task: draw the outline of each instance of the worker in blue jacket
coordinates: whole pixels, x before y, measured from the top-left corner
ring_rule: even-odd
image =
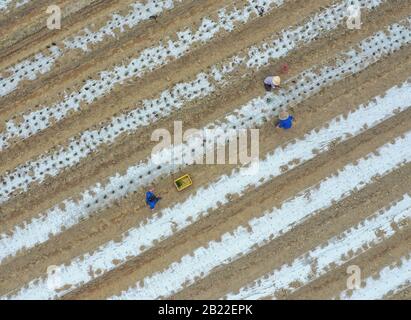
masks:
[[[293,123],[295,120],[293,116],[289,115],[289,114],[287,111],[283,110],[279,113],[279,120],[276,126],[277,128],[281,128],[285,130],[292,128],[293,124]]]
[[[154,193],[154,189],[153,188],[146,192],[146,202],[148,206],[149,206],[151,210],[155,210],[154,209],[159,200],[161,200],[161,198],[156,196]]]

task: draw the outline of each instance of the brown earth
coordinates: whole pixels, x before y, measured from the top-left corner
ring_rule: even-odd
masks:
[[[257,72],[241,69],[230,87],[188,104],[180,111],[132,134],[122,136],[112,145],[102,147],[75,166],[40,184],[32,184],[27,192],[15,196],[0,207],[1,233],[30,220],[65,199],[74,197],[97,182],[105,183],[114,173],[124,174],[128,167],[148,158],[154,144],[150,139],[151,132],[158,128],[171,129],[175,120],[182,120],[185,128],[199,128],[225,115],[251,99],[263,94],[262,79],[286,61],[292,68],[285,80],[314,65],[329,64],[333,56],[388,25],[410,15],[411,9],[407,0],[391,0],[374,11],[364,14],[362,30],[350,31],[343,26],[309,44],[290,52],[282,61],[274,61]],[[228,204],[209,212],[207,216],[137,257],[64,297],[68,299],[103,299],[119,293],[155,272],[162,270],[185,255],[230,231],[256,217],[323,179],[411,129],[411,109],[345,142],[333,145],[330,150],[257,188],[251,188],[241,197],[233,196]],[[140,100],[155,97],[163,90],[183,81],[189,81],[198,73],[247,48],[269,38],[288,26],[302,23],[307,17],[333,2],[329,0],[291,0],[282,7],[239,27],[230,33],[222,32],[212,42],[195,46],[191,53],[137,79],[117,87],[103,98],[29,139],[18,141],[0,154],[0,175],[27,161],[67,143],[68,139],[87,129],[100,127],[113,116],[131,109]],[[216,299],[236,290],[304,253],[354,225],[411,190],[411,165],[408,164],[375,181],[278,238],[233,262],[215,269],[211,274],[171,297],[175,299]],[[118,39],[108,38],[87,53],[72,52],[64,56],[52,71],[31,82],[27,81],[14,93],[0,99],[0,119],[2,123],[41,104],[50,104],[60,100],[62,91],[78,89],[84,79],[94,78],[99,71],[128,61],[143,49],[173,35],[184,27],[195,28],[204,14],[215,18],[216,11],[232,1],[201,0],[194,2],[187,0],[159,16],[156,21],[148,21],[118,35]],[[29,281],[45,274],[48,266],[69,263],[73,258],[95,250],[151,216],[143,201],[145,190],[140,189],[123,199],[119,199],[109,208],[95,212],[88,218],[37,247],[20,252],[0,265],[0,295],[16,290]],[[290,132],[275,132],[272,119],[260,128],[260,156],[303,136],[306,132],[321,126],[334,117],[347,113],[393,86],[405,81],[411,75],[411,45],[369,67],[364,71],[340,81],[292,108],[297,120],[296,127]],[[4,68],[45,48],[51,42],[61,43],[62,39],[91,24],[102,25],[113,11],[125,13],[131,1],[81,1],[78,6],[68,8],[67,25],[61,32],[48,32],[40,25],[45,13],[42,7],[50,2],[45,0],[15,11],[0,20],[0,25],[10,29],[0,36],[0,68]],[[198,189],[234,169],[233,165],[208,166],[194,165],[170,176],[163,176],[152,183],[162,198],[159,209],[172,206],[185,200]],[[374,247],[349,263],[361,266],[364,277],[376,273],[382,268],[409,253],[411,229],[407,227],[390,239]],[[331,299],[345,289],[347,265],[343,265],[292,293],[285,292],[275,298],[292,299]],[[172,186],[172,180],[183,172],[195,177],[195,186],[180,194]],[[410,289],[406,288],[390,298],[411,299]],[[21,17],[22,29],[17,32],[13,14]],[[59,0],[62,6],[69,6],[69,1]]]

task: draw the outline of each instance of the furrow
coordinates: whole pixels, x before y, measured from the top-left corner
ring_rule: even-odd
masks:
[[[38,75],[50,72],[60,58],[64,55],[74,51],[80,50],[86,52],[90,52],[89,46],[97,44],[110,37],[116,37],[116,31],[118,30],[122,33],[126,32],[129,28],[133,28],[142,22],[148,20],[152,17],[174,8],[174,2],[178,3],[182,0],[155,0],[144,3],[138,2],[132,3],[130,11],[125,15],[114,13],[110,19],[100,28],[96,31],[92,31],[87,27],[76,34],[63,39],[61,45],[53,44],[48,50],[48,54],[38,53],[6,69],[1,73],[9,75],[0,78],[0,96],[5,96],[16,90],[23,80],[28,80],[32,81],[37,79]]]
[[[284,265],[272,272],[256,280],[252,283],[242,288],[236,293],[231,293],[226,296],[227,299],[253,300],[260,299],[270,296],[275,296],[276,292],[283,291],[292,292],[320,277],[328,272],[332,272],[333,268],[344,264],[389,238],[403,226],[402,221],[411,219],[411,199],[408,194],[405,194],[402,200],[390,205],[387,209],[383,209],[360,223],[299,257],[293,261],[290,265]]]
[[[117,65],[112,70],[103,70],[99,72],[99,80],[88,80],[78,92],[65,93],[64,100],[51,106],[43,106],[33,112],[21,115],[24,119],[22,123],[16,123],[12,119],[6,122],[6,131],[1,136],[0,150],[8,147],[8,140],[17,138],[24,139],[43,130],[50,125],[51,117],[57,122],[66,117],[69,111],[79,111],[82,104],[89,104],[101,98],[116,86],[129,79],[142,77],[146,73],[152,71],[168,63],[173,60],[181,58],[190,52],[195,44],[203,44],[211,40],[222,31],[230,32],[239,25],[244,24],[256,17],[254,5],[254,1],[250,0],[244,7],[230,10],[224,7],[218,11],[216,21],[204,16],[197,30],[186,28],[176,33],[175,40],[162,41],[155,46],[144,48],[137,57],[132,58],[128,64]],[[16,78],[6,78],[1,85],[2,90],[0,94],[5,95],[15,89]],[[262,6],[267,12],[283,4],[285,0],[267,0]],[[78,47],[82,42],[75,38],[74,42],[65,42],[71,47]],[[115,17],[116,23],[122,20]],[[44,116],[39,115],[41,111]],[[37,115],[40,119],[36,121]]]
[[[346,300],[368,300],[385,299],[400,292],[402,290],[411,286],[411,262],[410,253],[408,256],[402,257],[398,263],[385,267],[379,271],[379,273],[364,280],[365,282],[360,288],[352,289],[348,289],[342,292],[338,298]]]
[[[229,187],[231,192],[235,192],[235,188],[238,181],[237,177],[243,175],[243,179],[247,180],[255,176],[248,176],[242,171],[233,175],[234,180],[224,177],[220,181],[218,185],[225,187],[220,189],[199,191],[195,196],[189,198],[184,204],[177,204],[174,208],[166,209],[162,213],[155,216],[136,228],[128,231],[121,242],[111,242],[102,247],[95,253],[74,260],[66,270],[67,279],[64,287],[77,285],[75,283],[83,283],[93,278],[88,271],[93,270],[99,270],[99,275],[110,270],[122,262],[145,251],[158,240],[163,240],[178,230],[187,226],[194,220],[204,215],[210,207],[202,209],[200,206],[207,202],[210,197],[210,191],[216,191],[212,204],[217,204],[225,201],[217,196]],[[307,209],[307,216],[324,207],[315,207],[321,205],[321,201],[316,201],[314,196],[308,197],[309,193],[327,194],[324,206],[339,198],[348,196],[350,188],[363,188],[366,184],[371,182],[376,173],[385,174],[392,170],[387,167],[393,164],[393,160],[387,161],[393,155],[388,151],[385,156],[378,156],[372,155],[359,161],[358,166],[350,165],[336,175],[325,180],[320,184],[309,189],[290,201],[290,206],[297,204],[306,209],[292,215],[276,226],[291,229],[297,218],[305,220],[304,213]],[[398,139],[398,143],[386,145],[379,150],[379,154],[383,154],[383,150],[400,149],[402,158],[397,164],[405,163],[409,134],[403,139]],[[268,214],[266,218],[278,215],[275,208],[273,213]],[[193,205],[196,209],[197,217],[192,217]],[[331,195],[327,188],[334,188],[335,194]],[[337,193],[338,181],[343,181],[341,186]],[[380,165],[369,166],[377,160]],[[343,178],[356,175],[356,179]],[[56,294],[46,290],[43,294]],[[281,210],[286,210],[286,206],[282,206]],[[368,167],[370,169],[364,171],[364,167]],[[356,174],[357,170],[363,174]],[[287,213],[294,211],[287,209]],[[327,195],[333,198],[328,200]],[[268,226],[262,222],[262,226]],[[63,294],[63,290],[57,294]],[[34,291],[39,292],[37,287]],[[239,229],[245,231],[244,227]],[[45,281],[41,280],[44,286]],[[386,163],[382,159],[387,159]],[[184,215],[185,211],[189,215]]]
[[[113,118],[110,122],[97,129],[84,131],[80,136],[71,138],[66,148],[60,148],[50,154],[43,154],[35,160],[24,163],[2,178],[4,187],[0,191],[3,201],[7,201],[12,193],[25,192],[31,183],[42,183],[47,176],[56,176],[63,170],[74,166],[101,146],[114,143],[119,136],[126,134],[131,134],[138,129],[149,125],[161,119],[182,108],[191,101],[203,98],[215,92],[218,87],[225,87],[228,83],[229,76],[244,66],[248,69],[258,69],[268,64],[271,59],[278,59],[299,46],[308,44],[321,34],[336,28],[342,21],[341,13],[347,5],[347,2],[343,2],[326,9],[317,14],[304,25],[290,28],[281,32],[281,36],[260,46],[254,46],[244,55],[237,55],[229,59],[220,66],[213,66],[210,73],[199,73],[194,81],[176,84],[171,90],[165,90],[155,99],[142,101],[131,111]],[[370,8],[375,8],[380,2],[366,3],[362,5],[370,5]]]
[[[135,166],[129,168],[126,175],[112,177],[107,185],[103,186],[99,184],[90,190],[83,193],[80,201],[68,199],[33,220],[33,223],[25,223],[23,227],[16,227],[13,233],[19,232],[27,233],[31,226],[44,226],[44,231],[36,235],[38,240],[29,240],[32,246],[47,240],[51,234],[59,234],[62,227],[69,228],[88,216],[94,211],[107,206],[115,200],[125,196],[145,184],[149,183],[155,178],[154,174],[164,174],[169,173],[184,165],[188,164],[202,155],[204,150],[202,146],[203,140],[200,136],[193,136],[187,143],[155,153],[148,163]],[[270,99],[265,100],[258,98],[246,105],[238,112],[226,117],[228,121],[217,126],[214,130],[210,130],[212,125],[205,128],[209,132],[208,138],[209,142],[219,141],[223,143],[233,135],[233,129],[240,127],[247,128],[247,124],[240,123],[249,117],[249,126],[261,125],[264,117],[274,115],[280,106],[288,104],[287,95],[283,92],[282,99],[276,100],[277,108],[269,105]],[[293,101],[300,99],[301,93],[307,90],[312,94],[315,88],[308,80],[307,73],[303,73],[300,81],[296,81],[295,89],[284,89],[288,94],[294,96]],[[321,84],[321,78],[324,79],[323,83],[327,83],[328,77],[337,74],[337,78],[341,76],[341,70],[352,68],[352,64],[340,62],[340,66],[335,69],[324,67],[319,77],[311,72],[310,77]],[[256,105],[261,112],[254,118],[248,116],[253,114],[253,110]],[[22,243],[16,244],[17,250],[22,247]],[[26,244],[27,238],[23,237],[21,241]],[[4,258],[11,254],[9,250],[3,257]],[[149,174],[144,176],[147,169]],[[9,236],[3,235],[4,240]],[[177,157],[170,156],[177,153]],[[41,221],[48,221],[42,224]]]

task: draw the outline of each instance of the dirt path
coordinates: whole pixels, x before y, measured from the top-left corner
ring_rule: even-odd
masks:
[[[411,288],[409,287],[405,289],[390,297],[390,299],[397,300],[410,300],[411,298]]]
[[[68,35],[59,33],[59,41],[54,40],[63,50],[64,55],[58,59],[56,65],[50,72],[39,76],[38,81],[30,81],[3,99],[9,106],[1,111],[0,115],[8,117],[18,112],[23,112],[26,108],[41,104],[50,104],[61,98],[61,90],[71,90],[82,85],[81,79],[87,79],[91,77],[96,77],[96,73],[102,70],[109,69],[114,65],[122,63],[143,49],[151,46],[162,40],[167,35],[174,35],[175,31],[180,30],[188,21],[195,25],[204,12],[213,11],[223,6],[224,2],[212,0],[198,0],[195,5],[191,2],[185,2],[172,10],[166,11],[156,20],[149,20],[143,21],[135,27],[126,29],[125,32],[115,32],[115,37],[109,36],[95,45],[90,45],[90,51],[84,52],[79,49],[68,50],[61,41]],[[75,31],[80,31],[86,26],[93,30],[107,22],[107,16],[111,16],[112,11],[126,12],[131,9],[122,2],[118,2],[114,8],[110,6],[101,8],[98,15],[93,15],[91,22],[85,19]],[[46,86],[50,89],[46,98],[38,92],[38,88]],[[182,16],[181,19],[175,19],[175,15]],[[101,25],[98,20],[102,20]]]
[[[56,179],[50,178],[37,188],[35,185],[26,193],[13,199],[9,204],[4,204],[0,214],[6,220],[17,216],[17,220],[11,220],[11,224],[15,224],[27,218],[26,214],[33,215],[50,207],[59,201],[79,192],[88,186],[117,172],[122,173],[131,165],[147,157],[156,143],[148,143],[152,131],[141,129],[136,134],[124,137],[115,145],[102,150],[83,161],[76,167],[76,171],[67,171],[62,173]],[[247,84],[239,84],[222,94],[218,93],[205,101],[200,101],[188,107],[189,112],[184,111],[178,112],[170,117],[151,126],[151,130],[158,128],[164,128],[171,129],[175,120],[181,120],[193,127],[200,127],[230,111],[254,97],[263,93],[259,81],[270,68],[277,68],[276,63],[247,79]],[[336,46],[332,49],[326,47],[326,43],[319,43],[320,47],[316,46],[307,52],[300,50],[296,56],[290,56],[287,61],[294,66],[289,77],[297,74],[311,65],[320,63],[325,58],[344,49],[346,39],[342,37],[341,41],[327,40]],[[395,54],[396,59],[407,59],[409,50],[407,47],[403,53]],[[383,62],[386,73],[392,68],[392,64]],[[408,74],[408,68],[403,71],[403,79],[405,80]],[[52,190],[56,198],[50,198],[48,190]],[[238,96],[237,92],[242,87],[243,95]],[[66,181],[63,187],[60,181]],[[403,66],[409,65],[404,61]],[[321,47],[326,49],[319,51]],[[5,227],[9,226],[6,222]],[[395,61],[393,57],[391,61]],[[223,108],[221,102],[223,100]]]
[[[46,11],[49,5],[56,5],[60,7],[62,15],[62,24],[69,28],[72,22],[77,21],[76,14],[80,12],[88,13],[90,7],[96,9],[95,3],[99,2],[99,0],[84,0],[76,1],[75,5],[71,1],[65,0],[59,0],[55,1],[45,0],[41,0],[33,2],[26,7],[22,8],[25,10],[19,12],[0,24],[0,29],[4,31],[0,35],[1,40],[0,43],[0,58],[3,64],[3,57],[9,57],[20,49],[34,41],[41,34],[55,34],[59,32],[50,32],[46,24],[47,19],[50,15]],[[34,37],[35,39],[27,40]]]
[[[132,195],[127,199],[120,201],[114,207],[104,211],[92,218],[87,220],[56,238],[50,243],[42,246],[17,260],[11,261],[10,265],[15,270],[19,269],[19,264],[24,269],[28,261],[36,261],[36,264],[45,266],[37,268],[40,272],[49,265],[62,263],[79,254],[85,249],[90,250],[121,233],[145,218],[149,213],[141,200],[143,196],[140,192]],[[260,143],[261,155],[272,150],[281,143],[300,136],[312,128],[314,123],[322,123],[357,106],[402,80],[399,70],[395,69],[391,70],[386,69],[390,64],[389,58],[384,63],[375,65],[366,73],[360,75],[346,86],[337,85],[324,92],[320,95],[308,100],[302,105],[298,107],[298,115],[305,119],[309,117],[311,121],[304,121],[291,133],[273,140],[270,125],[263,129]],[[409,129],[407,122],[410,112],[405,114],[397,117],[355,139],[337,147],[338,152],[334,150],[299,168],[277,179],[273,183],[264,188],[266,194],[272,196],[270,190],[284,189],[284,182],[305,175],[309,172],[313,173],[314,178],[302,184],[293,183],[289,195],[314,183],[322,176],[332,173],[343,155],[349,153],[352,148],[359,145],[367,150],[372,150],[384,141],[388,140]],[[187,172],[196,177],[196,184],[202,185],[224,173],[231,172],[231,166],[216,166],[209,170],[204,171],[202,167],[191,167]],[[163,195],[163,203],[170,204],[184,200],[189,194],[178,195],[173,191],[168,190],[172,179],[167,178],[157,184],[156,189]],[[233,212],[241,211],[241,208],[247,208],[253,201],[253,193],[249,195],[235,205]],[[205,224],[209,226],[219,225],[221,221],[207,218]],[[6,264],[5,268],[0,268],[0,276],[9,274],[9,269]],[[322,165],[327,165],[328,172],[320,173],[317,168]],[[228,214],[229,209],[223,209],[225,220]],[[405,81],[407,71],[401,68]],[[351,157],[354,160],[359,157],[358,153]],[[221,218],[222,213],[217,212],[215,216]],[[388,137],[382,133],[389,129]],[[369,142],[372,138],[376,141],[373,145]],[[281,201],[275,197],[272,201]],[[392,59],[399,59],[393,55]],[[367,91],[366,97],[362,94]],[[16,283],[14,278],[11,282]],[[7,287],[5,282],[2,286]],[[194,234],[198,233],[197,229]]]
[[[257,71],[241,67],[227,87],[216,90],[204,98],[193,100],[176,112],[130,134],[123,134],[113,144],[100,147],[73,167],[69,167],[40,184],[32,182],[28,191],[15,195],[0,206],[0,234],[27,223],[47,210],[67,199],[79,200],[79,194],[96,183],[106,184],[109,177],[125,174],[130,167],[148,158],[155,143],[150,141],[151,133],[158,128],[173,129],[174,120],[182,120],[184,128],[200,128],[225,116],[252,99],[265,94],[261,84],[265,76],[277,71],[283,62],[291,67],[283,82],[316,65],[331,65],[334,56],[388,25],[411,15],[409,3],[404,0],[390,0],[379,8],[364,15],[362,29],[349,31],[344,25],[289,53],[280,61],[274,61]],[[63,299],[103,299],[120,293],[147,277],[163,270],[200,247],[207,247],[211,241],[220,241],[222,236],[258,217],[274,207],[280,207],[299,192],[317,184],[322,180],[411,130],[411,110],[408,109],[346,141],[330,145],[330,149],[292,169],[284,168],[284,172],[257,188],[251,187],[241,196],[229,196],[229,202],[207,212],[205,216],[162,241],[154,241],[153,247],[138,256],[129,256],[125,263],[64,296]],[[282,7],[238,27],[231,32],[222,31],[210,42],[194,45],[189,54],[116,87],[105,96],[28,139],[14,141],[10,147],[0,153],[0,176],[38,156],[67,145],[68,139],[90,128],[102,128],[114,116],[132,109],[141,100],[155,98],[162,91],[179,83],[193,80],[198,73],[210,71],[211,66],[264,41],[285,28],[304,22],[306,18],[335,1],[329,0],[289,0]],[[287,264],[333,237],[354,226],[411,190],[411,164],[407,163],[384,176],[376,178],[362,189],[356,189],[348,196],[286,232],[226,265],[221,265],[170,297],[174,299],[218,299],[241,288],[275,269]],[[61,100],[65,89],[78,90],[86,79],[96,78],[99,71],[128,62],[141,51],[187,27],[196,30],[203,15],[215,18],[218,9],[233,2],[226,0],[187,0],[164,12],[155,20],[151,19],[103,41],[84,54],[73,51],[58,61],[54,69],[32,81],[26,81],[13,93],[0,99],[0,116],[1,124],[17,115]],[[144,187],[139,187],[124,198],[115,200],[109,207],[93,212],[83,220],[37,246],[22,251],[0,262],[0,296],[17,290],[32,280],[45,275],[50,265],[68,265],[74,258],[93,252],[109,241],[120,241],[123,234],[154,216],[144,203]],[[346,115],[389,89],[406,81],[411,76],[411,44],[365,69],[325,88],[290,109],[298,120],[292,131],[275,131],[272,118],[260,127],[260,157],[287,143],[293,143],[315,128],[319,128],[339,115]],[[90,25],[102,26],[113,12],[126,13],[132,0],[83,0],[74,5],[66,0],[57,1],[67,10],[67,27],[60,33],[46,32],[40,22],[44,17],[42,6],[48,4],[46,0],[11,11],[21,18],[21,30],[17,31],[17,22],[10,16],[0,20],[0,25],[8,28],[7,32],[0,33],[0,68],[5,67],[44,49],[51,41],[60,44],[64,38]],[[407,254],[411,237],[411,227],[407,225],[390,238],[374,245],[359,256],[317,278],[293,292],[277,294],[276,299],[330,299],[346,290],[347,265],[361,266],[363,280]],[[163,199],[155,212],[180,204],[223,175],[229,175],[236,165],[192,165],[172,175],[162,175],[151,182]],[[183,173],[189,173],[195,180],[194,186],[180,194],[172,187],[173,179]],[[406,288],[389,298],[410,299],[410,289]]]
[[[294,299],[328,299],[335,298],[343,291],[347,289],[346,280],[347,282],[347,274],[346,270],[349,265],[356,265],[360,267],[361,271],[361,278],[365,279],[373,274],[377,274],[382,268],[398,261],[401,257],[405,256],[409,253],[409,249],[405,244],[411,242],[411,227],[408,227],[389,240],[382,243],[375,248],[335,270],[335,271],[323,277],[298,291],[294,294],[291,295],[287,298]]]
[[[339,163],[344,157],[338,152],[333,159],[336,167],[324,169],[319,167],[309,173],[304,167],[300,171],[304,172],[303,178],[295,174],[285,175],[266,185],[260,190],[250,192],[239,200],[233,201],[234,205],[220,209],[218,211],[197,224],[190,230],[179,235],[167,242],[163,247],[160,243],[153,252],[131,261],[108,276],[97,282],[96,288],[91,287],[91,293],[85,286],[84,295],[73,296],[80,299],[85,297],[102,298],[116,294],[128,288],[129,285],[135,283],[144,277],[161,270],[169,265],[170,261],[179,261],[182,256],[201,246],[205,246],[209,241],[218,240],[221,235],[234,229],[239,225],[245,225],[251,219],[259,216],[262,212],[280,204],[296,192],[312,185],[319,181],[320,177],[325,176],[324,171],[328,174],[339,167]],[[271,256],[267,252],[276,252],[275,256],[283,263],[284,252],[294,253],[296,251],[286,246],[282,252],[278,253],[275,248],[284,248],[274,241],[269,250],[258,250],[256,254],[242,259],[238,262],[239,269],[235,269],[237,262],[230,264],[227,268],[223,268],[223,275],[219,272],[203,281],[198,281],[194,287],[175,296],[176,299],[202,299],[217,298],[221,296],[220,285],[233,287],[234,283],[246,280],[253,281],[255,273],[249,270],[245,271],[245,266],[260,268],[264,267],[273,269]],[[284,243],[292,244],[299,243],[297,248],[302,250],[306,248],[308,235],[317,227],[323,225],[326,232],[337,235],[338,225],[342,230],[354,219],[361,219],[363,211],[355,215],[351,214],[339,223],[332,223],[331,218],[335,213],[336,208],[332,208],[321,214],[321,218],[304,223],[307,229],[301,233],[293,229],[292,239],[288,238]],[[344,202],[337,207],[344,213],[352,212],[350,206],[345,206]],[[329,238],[329,234],[323,238],[315,231],[313,241],[323,241]],[[394,182],[404,173],[404,177],[411,172],[409,168],[396,175]],[[393,191],[395,198],[407,191],[406,188],[399,191]],[[377,184],[374,189],[393,187],[383,184]],[[288,179],[293,179],[293,189],[286,186]],[[371,148],[379,145],[368,142],[366,146]],[[350,161],[359,158],[350,154]],[[255,205],[255,199],[258,194],[259,204]],[[357,199],[361,195],[355,194],[352,198]],[[372,194],[372,199],[376,199],[377,194]],[[302,254],[304,250],[296,252]],[[266,273],[271,270],[264,269]],[[274,195],[273,190],[278,190]],[[405,183],[405,179],[400,179]],[[255,255],[259,257],[258,261]],[[225,279],[230,281],[221,281]]]
[[[114,11],[121,11],[128,7],[135,0],[104,0],[94,0],[84,7],[81,2],[77,2],[77,11],[70,15],[62,15],[63,18],[62,23],[63,28],[57,31],[52,31],[45,28],[38,32],[32,32],[28,31],[26,38],[20,40],[19,42],[9,46],[2,47],[0,51],[0,68],[4,69],[23,59],[42,51],[53,42],[61,45],[62,40],[71,35],[76,34],[85,27],[98,22],[101,20],[106,22],[108,17],[112,15]],[[40,19],[38,17],[37,24],[41,21],[45,24],[47,17]],[[47,5],[42,6],[44,12]],[[22,15],[24,19],[24,11]]]
[[[234,108],[250,99],[255,95],[261,93],[261,87],[257,85],[255,80],[262,76],[262,72],[260,74],[247,81],[247,94],[238,98],[238,93],[239,84],[231,90],[225,92],[223,101],[227,104],[222,109],[221,104],[221,92],[214,95],[205,101],[200,101],[192,105],[188,106],[189,113],[183,111],[177,113],[170,118],[168,118],[153,125],[152,129],[163,127],[169,128],[176,119],[184,121],[189,121],[191,127],[199,127],[211,121],[217,117],[220,117]],[[129,158],[132,150],[138,147],[137,151],[144,152],[139,159],[144,159],[151,151],[154,143],[135,144],[136,141],[147,142],[151,134],[144,129],[139,131],[134,135],[123,137],[125,139],[119,139],[118,148],[114,145],[107,150],[101,150],[103,156],[97,155],[100,160],[113,158],[120,159]],[[57,135],[52,134],[48,136],[44,132],[41,136],[47,137],[46,145],[38,141],[31,143],[27,140],[28,144],[24,146],[24,153],[23,157],[29,159],[33,156],[32,152],[39,147],[42,153],[49,148],[50,143],[54,144],[57,141],[50,141],[49,136],[54,136],[58,138],[66,134],[65,131],[68,130],[77,132],[87,128],[90,126],[85,124],[84,127],[79,127],[78,121],[75,126],[69,126],[70,128],[63,126]],[[16,153],[21,155],[23,148],[19,151],[10,151],[7,150],[1,154],[2,164],[8,167],[3,170],[8,170],[14,167],[17,163],[11,160]],[[306,63],[289,75],[296,73],[303,68],[310,65]],[[99,168],[104,168],[105,174],[109,172],[107,169],[107,163],[103,163]],[[92,161],[94,168],[97,168],[95,161]],[[105,113],[100,109],[99,115]],[[82,112],[83,117],[88,112]],[[91,169],[87,168],[83,174]],[[80,185],[78,180],[75,185]],[[4,211],[7,211],[6,206],[4,206]],[[138,101],[138,99],[134,99],[130,101]],[[185,77],[189,79],[193,76]],[[19,162],[23,158],[19,157]],[[87,158],[86,163],[90,163]],[[67,136],[72,135],[68,132]],[[133,105],[130,103],[124,105]],[[145,149],[141,148],[145,145]],[[121,167],[126,169],[126,166]]]

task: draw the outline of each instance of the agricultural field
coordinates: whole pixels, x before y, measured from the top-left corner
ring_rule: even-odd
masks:
[[[411,3],[405,0],[0,0],[0,298],[10,299],[411,299]],[[296,119],[291,130],[275,128],[280,112],[286,110]],[[61,28],[49,28],[49,5],[61,9]],[[281,86],[267,92],[262,81],[269,75],[281,75]],[[146,192],[152,188],[161,199],[153,211],[146,205]],[[361,9],[361,24],[350,28],[348,12],[354,7]],[[178,192],[174,180],[187,174],[192,178],[192,185]],[[159,148],[159,140],[152,137],[159,132],[170,132],[172,142]],[[196,161],[207,156],[227,156],[220,164]],[[255,145],[258,155],[243,163],[239,154],[252,155]]]

